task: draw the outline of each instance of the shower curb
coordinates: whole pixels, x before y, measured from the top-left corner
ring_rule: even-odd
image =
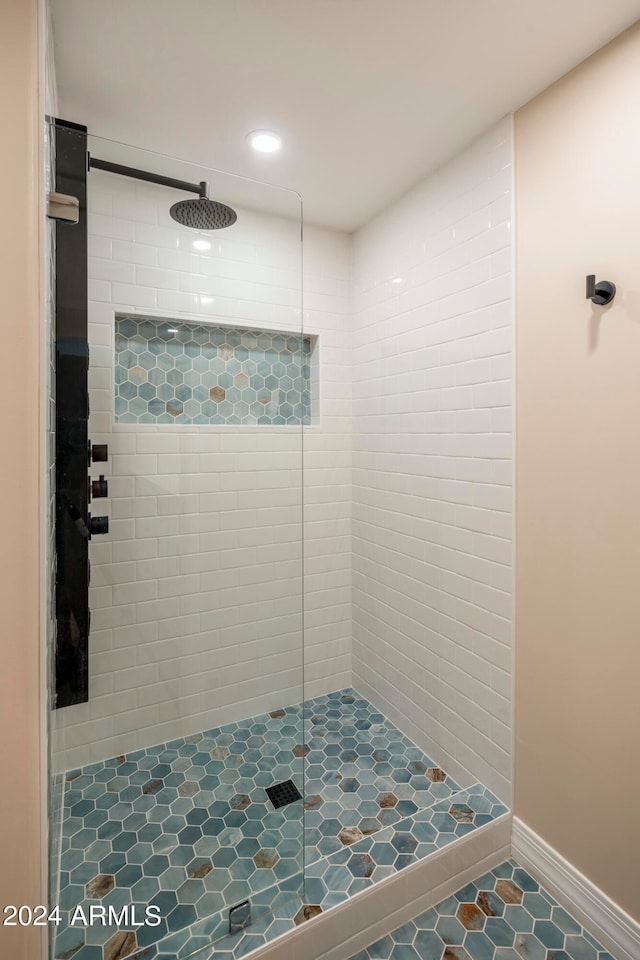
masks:
[[[416,864],[433,862],[439,851],[450,848],[497,821],[510,811],[483,785],[478,783],[459,791],[376,833],[307,865],[304,887],[293,878],[265,889],[252,898],[253,921],[239,939],[236,933],[229,936],[229,912],[225,909],[187,929],[168,936],[157,942],[158,960],[208,960],[217,956],[229,960],[253,953],[276,940],[278,936],[308,928],[308,921],[296,927],[294,916],[309,907],[318,919],[334,914],[337,908],[353,902],[354,898],[406,875]],[[378,852],[381,874],[371,883],[364,878],[358,883],[359,872],[347,867],[347,860],[370,861],[376,846],[388,846],[399,863],[392,867],[382,851]],[[462,818],[454,830],[439,823],[437,836],[432,838],[430,831],[435,823],[455,807]],[[491,816],[488,822],[476,825],[465,820],[470,807],[481,817]],[[415,848],[399,856],[396,840],[406,841]],[[421,845],[411,833],[419,834],[423,826],[428,831]],[[264,921],[272,910],[275,930],[269,930]],[[437,884],[443,881],[440,873],[429,882]],[[145,960],[143,954],[132,956],[132,960]],[[348,878],[350,891],[342,885]],[[376,917],[384,915],[384,909],[376,912]],[[447,821],[456,821],[457,817],[447,817]],[[420,851],[421,846],[433,849]],[[412,863],[407,861],[409,856],[414,858]]]
[[[511,857],[512,814],[509,812],[388,878],[382,883],[369,887],[314,918],[244,955],[256,960],[345,960],[417,915],[435,905],[469,882]],[[216,948],[212,952],[204,951],[193,956],[192,960],[216,960]]]

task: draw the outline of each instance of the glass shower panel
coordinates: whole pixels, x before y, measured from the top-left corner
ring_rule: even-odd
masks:
[[[91,465],[92,513],[108,517],[108,533],[92,535],[87,702],[56,709],[52,776],[63,771],[65,783],[59,880],[62,920],[52,954],[61,958],[81,944],[118,951],[118,958],[162,941],[162,952],[183,956],[268,912],[276,898],[301,896],[303,871],[302,588],[302,424],[310,420],[310,340],[303,335],[301,303],[301,209],[295,193],[89,136],[90,169],[87,177],[88,249],[89,435],[94,446],[108,446],[108,460]],[[202,229],[201,208],[194,209],[195,228],[177,222],[169,215],[172,204],[198,196],[139,176],[142,171],[196,185],[207,182],[210,199],[234,208],[238,220],[226,229]],[[119,926],[78,926],[70,923],[77,905],[86,912],[94,905],[128,911]]]

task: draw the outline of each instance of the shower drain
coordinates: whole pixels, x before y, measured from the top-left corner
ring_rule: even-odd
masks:
[[[296,801],[302,799],[302,797],[295,784],[292,780],[287,780],[269,787],[265,788],[266,793],[274,808],[277,809]]]

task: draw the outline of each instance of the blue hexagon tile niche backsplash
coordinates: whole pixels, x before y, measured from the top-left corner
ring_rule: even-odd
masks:
[[[311,423],[311,393],[310,389],[312,338],[298,334],[236,327],[226,327],[128,315],[115,315],[115,421],[121,423],[160,424],[298,425]]]

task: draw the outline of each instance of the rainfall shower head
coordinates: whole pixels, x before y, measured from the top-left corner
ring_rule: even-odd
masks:
[[[199,195],[197,199],[181,200],[170,206],[169,214],[177,222],[187,227],[199,230],[209,230],[225,228],[235,223],[238,215],[232,208],[221,202],[209,199],[209,190],[207,181],[202,181],[197,184],[179,180],[98,159],[90,156],[88,166],[125,176],[170,187]]]
[[[237,216],[236,212],[230,207],[218,201],[211,200],[207,197],[179,201],[171,206],[169,212],[171,217],[177,222],[185,226],[199,230],[209,230],[225,228],[235,223]]]

